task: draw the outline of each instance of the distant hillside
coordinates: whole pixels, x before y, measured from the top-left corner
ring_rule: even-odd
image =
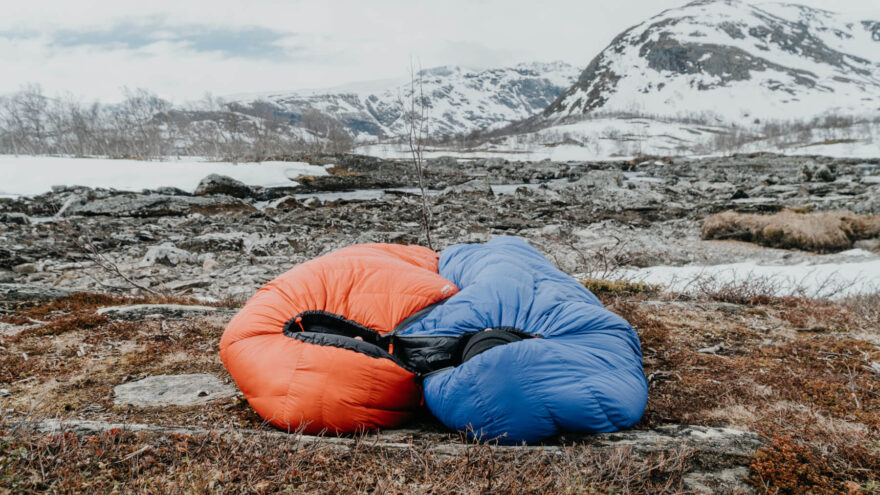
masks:
[[[466,134],[473,131],[501,127],[541,112],[576,80],[579,69],[563,62],[522,64],[512,67],[476,71],[458,67],[438,67],[421,71],[423,90],[428,110],[429,124],[428,133],[434,137]],[[410,85],[408,80],[351,85],[339,88],[271,93],[257,96],[237,96],[229,102],[236,111],[261,116],[269,112],[294,124],[309,126],[308,118],[324,117],[360,140],[399,136],[406,132],[404,107],[401,102],[408,100]]]

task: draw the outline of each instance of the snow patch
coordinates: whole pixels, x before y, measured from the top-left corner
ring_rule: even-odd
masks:
[[[819,255],[813,260],[792,265],[764,264],[753,261],[714,265],[656,266],[633,270],[621,270],[617,275],[623,279],[643,281],[648,283],[665,285],[668,291],[688,293],[700,287],[719,287],[742,284],[768,288],[772,294],[778,296],[797,295],[838,299],[861,294],[880,293],[880,256],[863,250],[851,250],[834,255]]]
[[[29,196],[49,192],[54,185],[75,185],[131,191],[164,187],[175,187],[192,193],[202,178],[210,174],[225,175],[249,185],[267,187],[296,186],[294,179],[302,175],[328,175],[326,168],[301,162],[273,162],[251,163],[210,162],[191,159],[182,160],[150,161],[0,155],[0,196]]]

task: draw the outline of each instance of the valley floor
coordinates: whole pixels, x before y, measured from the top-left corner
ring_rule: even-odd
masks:
[[[492,138],[471,146],[460,146],[453,143],[426,148],[425,157],[452,156],[463,159],[496,158],[519,161],[628,160],[647,155],[664,156],[720,156],[735,153],[767,152],[788,155],[818,155],[830,157],[877,158],[880,147],[880,122],[869,119],[828,126],[817,123],[783,122],[749,126],[731,126],[720,123],[683,121],[653,117],[597,117],[570,123],[561,123],[534,131]],[[372,143],[359,146],[357,152],[392,159],[410,159],[411,152],[407,145],[398,143]]]

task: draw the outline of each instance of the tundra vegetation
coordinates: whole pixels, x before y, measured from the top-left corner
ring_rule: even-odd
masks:
[[[254,290],[291,266],[345,245],[367,242],[420,243],[423,198],[398,189],[366,201],[309,197],[365,183],[389,189],[416,183],[413,164],[349,155],[319,155],[314,163],[335,166],[333,174],[302,181],[295,191],[241,186],[234,197],[217,190],[198,196],[179,191],[124,192],[68,186],[37,197],[0,200],[0,424],[0,490],[74,492],[270,492],[385,491],[427,493],[529,492],[533,493],[743,491],[767,493],[872,493],[880,482],[880,297],[875,292],[834,299],[800,290],[781,291],[772,279],[698,279],[681,292],[618,277],[618,270],[664,264],[727,263],[733,258],[760,256],[777,263],[796,263],[818,256],[799,249],[769,249],[741,240],[702,240],[702,231],[721,212],[752,215],[744,225],[841,226],[866,233],[880,210],[876,161],[754,155],[693,160],[643,158],[629,162],[579,163],[425,160],[425,187],[431,190],[435,249],[509,233],[526,238],[561,269],[576,276],[611,309],[631,322],[639,333],[650,390],[647,412],[634,431],[608,436],[564,434],[535,449],[511,449],[473,441],[445,429],[425,413],[405,428],[343,438],[310,439],[269,429],[239,395],[190,405],[143,406],[117,402],[116,387],[156,376],[202,374],[229,381],[216,349],[226,323]],[[484,178],[488,174],[511,193],[494,196]],[[856,241],[864,250],[877,249],[876,239]]]
[[[273,434],[240,398],[198,406],[154,408],[115,404],[111,398],[114,385],[146,375],[204,373],[226,376],[215,349],[226,319],[241,301],[216,302],[221,314],[182,320],[151,319],[127,321],[96,314],[98,307],[166,302],[170,299],[80,293],[7,312],[3,324],[24,326],[23,332],[1,337],[0,382],[16,389],[0,417],[0,480],[5,490],[71,492],[285,491],[320,492],[349,489],[360,492],[383,490],[430,493],[525,492],[680,492],[693,471],[735,469],[728,459],[708,459],[698,450],[673,446],[646,454],[629,445],[603,450],[592,446],[589,436],[568,435],[548,441],[548,448],[526,451],[469,442],[423,415],[405,444],[385,445],[380,438],[355,435],[351,443],[301,443],[297,434]],[[638,430],[686,423],[759,432],[766,443],[741,463],[746,464],[749,487],[766,493],[848,493],[877,490],[880,394],[876,386],[880,353],[875,343],[880,329],[880,299],[875,295],[834,302],[764,296],[740,297],[741,303],[730,303],[732,287],[720,302],[713,293],[679,297],[611,283],[601,297],[605,303],[639,329],[651,391],[648,408]],[[89,433],[56,432],[43,435],[31,428],[43,418],[89,419],[131,424],[186,425],[185,432],[137,431],[115,428]],[[453,454],[435,451],[436,445],[461,445]],[[171,302],[191,305],[194,301],[178,297]]]

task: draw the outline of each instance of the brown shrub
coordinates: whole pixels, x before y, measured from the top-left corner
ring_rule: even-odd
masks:
[[[847,308],[852,319],[859,328],[869,331],[880,332],[880,293],[852,296],[843,300],[841,304]]]
[[[49,301],[31,308],[16,313],[16,315],[25,317],[42,319],[54,313],[84,310],[93,310],[105,306],[117,304],[125,304],[130,300],[127,298],[103,294],[85,293],[73,293],[73,294]]]
[[[850,319],[847,313],[840,306],[826,303],[824,304],[819,303],[811,306],[804,306],[786,310],[781,313],[781,317],[796,327],[795,329],[801,331],[815,331],[819,332],[826,331],[846,331],[849,329]]]
[[[702,228],[702,238],[708,240],[738,240],[751,242],[770,247],[788,249],[799,249],[821,253],[839,251],[851,248],[854,241],[880,236],[880,215],[856,215],[850,212],[798,213],[790,209],[771,215],[745,214],[728,211],[712,215],[704,220]]]
[[[358,177],[364,175],[359,173],[350,171],[346,169],[334,166],[335,167],[330,167],[326,169],[330,175],[339,176],[351,176]]]
[[[830,475],[823,468],[825,463],[823,458],[815,454],[812,450],[796,441],[791,436],[785,435],[773,437],[770,445],[759,450],[752,460],[751,464],[752,474],[751,481],[768,492],[791,494],[808,492],[817,493],[838,493],[831,488],[832,482]]]
[[[81,311],[55,319],[43,326],[26,333],[43,336],[48,335],[58,335],[69,331],[93,329],[107,322],[107,317],[90,311]]]
[[[669,328],[659,319],[652,316],[646,312],[641,310],[637,302],[623,299],[617,299],[608,305],[608,309],[617,314],[629,322],[638,333],[643,348],[647,351],[653,351],[666,345],[670,332]]]
[[[880,451],[877,447],[877,431],[829,419],[804,408],[791,408],[780,410],[769,411],[757,432],[772,440],[754,454],[751,463],[751,474],[748,480],[762,493],[816,493],[827,494],[876,493],[879,487]]]
[[[658,294],[664,288],[660,285],[638,281],[618,280],[613,280],[588,278],[581,281],[581,284],[598,297],[602,298],[603,296],[610,295],[614,296],[642,294],[649,296]]]

